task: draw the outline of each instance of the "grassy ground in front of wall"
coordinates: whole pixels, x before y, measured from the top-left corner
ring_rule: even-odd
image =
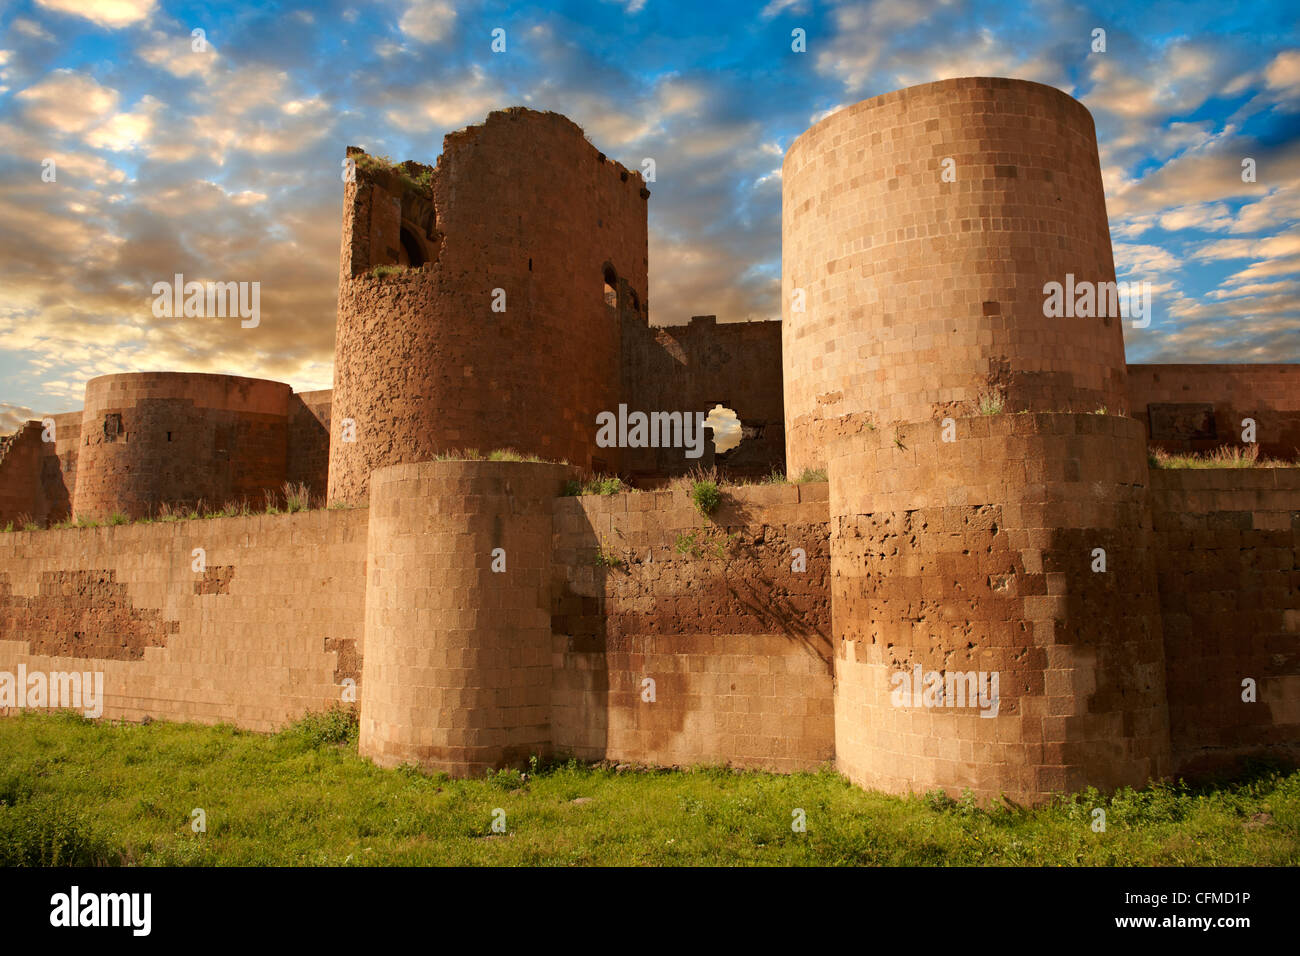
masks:
[[[458,781],[408,768],[383,770],[356,755],[356,717],[341,711],[309,717],[273,736],[228,727],[156,722],[145,725],[87,721],[75,715],[26,713],[0,721],[0,865],[388,865],[1300,865],[1300,773],[1260,767],[1236,781],[1195,788],[1172,784],[1105,797],[1088,792],[1033,810],[931,796],[897,797],[859,790],[831,771],[783,775],[725,769],[646,770],[564,763]],[[1096,808],[1105,810],[1105,832],[1094,830]],[[195,810],[202,810],[207,832],[194,832]],[[800,816],[807,825],[802,833],[792,826]],[[492,831],[503,813],[505,833]]]

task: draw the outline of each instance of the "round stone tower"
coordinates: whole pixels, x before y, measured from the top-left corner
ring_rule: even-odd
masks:
[[[360,753],[385,766],[410,763],[460,776],[479,775],[486,769],[521,763],[531,754],[543,755],[550,750],[552,506],[574,469],[550,463],[451,460],[406,464],[379,469],[371,478]]]
[[[983,402],[1010,411],[1092,411],[1103,405],[1113,412],[1125,403],[1125,363],[1119,318],[1064,319],[1044,315],[1044,285],[1052,281],[1115,282],[1114,268],[1092,116],[1080,103],[1053,87],[1011,79],[965,78],[929,83],[866,100],[821,120],[793,142],[783,163],[783,355],[788,474],[825,465],[828,443],[868,426],[971,413]]]
[[[162,504],[191,507],[201,500],[213,508],[246,498],[260,507],[265,490],[279,490],[285,481],[287,418],[291,389],[287,384],[236,376],[198,373],[153,372],[104,375],[87,382],[72,512],[78,516],[104,517],[117,510],[132,518],[146,516]]]
[[[1146,452],[1142,424],[1125,417],[1125,367],[1120,317],[1062,317],[1045,308],[1045,286],[1115,282],[1093,123],[1083,106],[1055,89],[1024,81],[974,78],[937,82],[867,100],[825,119],[793,143],[784,163],[783,333],[788,473],[826,466],[829,475],[837,765],[853,782],[894,792],[972,789],[980,798],[1039,802],[1062,790],[1142,784],[1170,768],[1160,615],[1146,494]]]
[[[604,157],[565,116],[516,108],[491,113],[483,124],[448,135],[436,168],[409,163],[394,167],[352,149],[356,181],[346,184],[329,469],[330,501],[360,501],[367,496],[370,471],[387,465],[428,460],[448,450],[510,448],[596,470],[616,470],[619,450],[596,446],[596,414],[618,409],[621,372],[621,321],[630,311],[644,314],[647,284],[647,197],[641,176]]]

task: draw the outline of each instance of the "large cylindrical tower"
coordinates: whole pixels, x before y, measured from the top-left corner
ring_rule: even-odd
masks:
[[[153,372],[105,375],[87,382],[72,510],[79,516],[104,517],[117,510],[130,517],[146,516],[163,503],[190,508],[201,500],[213,508],[246,498],[261,506],[265,489],[279,491],[285,480],[287,415],[291,389],[287,384],[235,376],[197,373]]]
[[[1115,282],[1093,124],[1084,107],[1055,89],[1028,82],[977,78],[932,83],[865,101],[821,121],[792,145],[784,166],[784,357],[788,471],[827,465],[829,475],[837,765],[856,783],[896,792],[942,789],[1037,803],[1062,790],[1144,784],[1170,767],[1160,614],[1145,497],[1147,467],[1143,427],[1118,413],[1126,402],[1120,315],[1064,317],[1046,307],[1045,287]]]
[[[385,467],[371,476],[360,753],[385,766],[407,763],[462,776],[517,763],[550,749],[551,637],[550,575],[553,501],[576,471],[560,465],[527,462],[439,461]]]
[[[783,165],[783,354],[788,473],[825,465],[827,443],[868,426],[972,413],[983,399],[1011,411],[1115,410],[1124,404],[1125,367],[1120,320],[1116,317],[1067,319],[1044,316],[1044,284],[1051,282],[1113,282],[1115,277],[1093,121],[1084,106],[1057,89],[1024,80],[964,77],[921,85],[870,99],[841,110],[813,126],[790,146]]]
[[[329,478],[331,502],[364,500],[371,470],[391,464],[428,460],[444,450],[510,448],[584,467],[615,469],[619,451],[596,446],[596,415],[618,409],[621,366],[621,312],[645,313],[648,193],[639,175],[609,160],[585,139],[580,128],[559,114],[512,109],[492,113],[483,124],[447,136],[436,169],[409,164],[393,168],[355,151],[356,180],[345,187],[344,237],[338,311]]]

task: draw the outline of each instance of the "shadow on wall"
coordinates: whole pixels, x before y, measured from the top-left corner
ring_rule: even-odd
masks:
[[[553,739],[555,750],[585,759],[626,759],[673,763],[686,761],[687,737],[697,737],[687,718],[720,723],[742,711],[756,713],[779,706],[777,697],[799,691],[774,689],[757,694],[741,683],[757,673],[776,683],[809,667],[827,676],[831,673],[829,549],[823,526],[781,522],[761,506],[729,499],[708,519],[695,512],[681,491],[560,500],[552,591],[553,690]],[[778,667],[752,669],[754,659],[776,653],[788,662]],[[806,571],[791,572],[792,549],[806,550]],[[656,707],[646,708],[647,678],[652,678]],[[727,751],[711,753],[705,743],[705,759],[729,760]],[[788,652],[772,650],[778,639],[793,645]]]

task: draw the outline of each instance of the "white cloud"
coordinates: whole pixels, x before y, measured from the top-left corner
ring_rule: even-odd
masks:
[[[1289,91],[1293,93],[1300,90],[1300,50],[1285,50],[1277,55],[1264,70],[1264,77],[1270,88]]]
[[[1255,283],[1262,279],[1293,274],[1300,275],[1300,257],[1283,257],[1275,259],[1267,260],[1254,263],[1224,281],[1224,285]]]
[[[1255,283],[1217,289],[1209,294],[1211,298],[1220,299],[1243,296],[1268,295],[1287,293],[1294,294],[1300,290],[1300,281],[1291,280],[1266,283]]]
[[[1167,250],[1156,245],[1121,243],[1113,243],[1113,251],[1117,273],[1121,275],[1143,275],[1148,277],[1154,274],[1171,272],[1179,269],[1181,264],[1177,258]]]
[[[10,434],[27,421],[35,419],[37,416],[33,409],[7,402],[0,402],[0,434]]]
[[[102,86],[90,76],[67,69],[52,71],[48,78],[17,93],[16,98],[24,103],[24,112],[27,118],[36,123],[63,133],[78,133],[98,124],[116,109],[118,98],[117,90]]]
[[[803,13],[805,8],[802,0],[771,0],[761,11],[760,16],[764,19],[771,19],[788,10],[794,13]]]
[[[457,17],[456,9],[446,0],[413,0],[400,19],[399,27],[406,35],[419,42],[429,44],[436,43],[444,39],[450,32]]]
[[[155,118],[164,105],[152,96],[144,96],[133,112],[118,113],[105,122],[86,133],[84,141],[93,148],[102,148],[117,152],[136,148],[149,141],[153,131]]]
[[[20,17],[14,19],[10,25],[11,29],[16,33],[30,37],[34,39],[49,42],[54,40],[53,36],[38,23],[32,20]]]
[[[46,9],[66,14],[84,17],[101,26],[112,28],[124,27],[145,19],[153,12],[156,6],[156,0],[37,0],[38,5]]]
[[[1193,258],[1206,260],[1241,259],[1247,258],[1258,259],[1273,259],[1294,256],[1300,254],[1300,233],[1289,233],[1255,239],[1228,239],[1210,243],[1200,247],[1191,254]]]
[[[705,424],[713,428],[714,436],[715,450],[721,454],[729,451],[740,443],[742,436],[741,424],[734,410],[717,405],[706,415]]]
[[[421,86],[410,91],[397,104],[386,110],[385,117],[393,126],[405,131],[422,131],[437,127],[453,129],[482,120],[491,111],[508,105],[504,91],[494,80],[490,80],[482,67],[476,65],[471,68],[468,77],[458,84],[445,84],[432,89]]]
[[[694,114],[707,99],[708,91],[698,84],[670,77],[660,83],[657,92],[658,103],[661,114],[669,116],[680,114]]]
[[[1194,229],[1206,231],[1216,231],[1229,228],[1234,221],[1225,203],[1217,202],[1176,207],[1165,211],[1158,216],[1157,222],[1162,229],[1173,231],[1185,229]]]
[[[138,49],[137,54],[141,59],[178,77],[198,76],[207,77],[211,75],[220,59],[217,50],[210,40],[206,42],[202,51],[194,51],[190,37],[154,31],[149,42]]]

